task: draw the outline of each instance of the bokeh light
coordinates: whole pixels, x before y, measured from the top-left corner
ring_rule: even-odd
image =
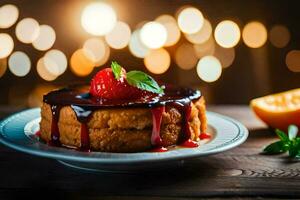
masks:
[[[7,58],[4,58],[0,59],[0,78],[4,75],[7,69]]]
[[[112,31],[108,33],[105,37],[105,39],[109,46],[115,49],[120,49],[125,48],[128,44],[130,40],[131,32],[129,25],[124,22],[118,21]]]
[[[176,19],[173,16],[169,15],[162,15],[158,17],[157,17],[155,21],[158,22],[164,26],[167,31],[167,39],[164,45],[165,47],[171,46],[175,44],[179,41],[180,37],[181,34],[179,29],[177,25]]]
[[[17,20],[19,16],[19,12],[18,8],[14,5],[10,4],[7,4],[0,7],[0,28],[8,28],[12,26]]]
[[[199,44],[195,44],[193,45],[195,53],[196,53],[197,58],[201,58],[208,55],[213,55],[215,51],[215,48],[216,44],[214,38],[211,36],[206,42]]]
[[[196,66],[198,59],[194,50],[194,48],[192,44],[186,42],[186,43],[181,44],[176,50],[175,53],[175,61],[178,66],[182,69],[187,70],[194,68]]]
[[[267,40],[267,31],[265,27],[262,23],[255,21],[249,23],[244,27],[242,35],[244,43],[249,47],[254,48],[258,48],[264,45]]]
[[[213,55],[217,58],[218,58],[223,68],[226,68],[230,66],[233,62],[235,58],[235,49],[233,48],[224,48],[218,45],[216,45],[215,51]]]
[[[39,34],[37,38],[32,42],[32,46],[33,45],[35,49],[42,51],[44,51],[50,49],[53,45],[56,39],[56,35],[54,30],[51,26],[45,25],[41,25],[39,29]]]
[[[55,49],[48,51],[43,58],[44,66],[47,70],[49,72],[55,76],[58,76],[62,74],[66,71],[67,67],[67,59],[65,55],[62,51]]]
[[[116,13],[113,8],[109,5],[105,3],[101,2],[96,2],[88,5],[84,8],[81,18],[81,23],[83,28],[89,33],[93,35],[101,36],[106,34],[113,30],[117,21],[117,17]]]
[[[129,44],[129,49],[131,53],[135,56],[139,58],[144,58],[149,51],[149,47],[148,49],[141,41],[139,35],[140,35],[139,31],[141,30],[137,29],[132,34]]]
[[[22,77],[26,76],[30,71],[31,67],[31,63],[30,59],[26,53],[19,51],[15,51],[9,58],[8,63],[9,69],[13,74],[17,76]]]
[[[192,34],[197,32],[202,28],[204,21],[204,19],[202,14],[197,8],[191,7],[187,7],[189,8],[185,8],[179,13],[177,21],[178,21],[178,25],[181,31],[188,34]]]
[[[45,57],[43,57],[39,59],[37,63],[37,71],[40,77],[45,80],[48,81],[52,81],[56,79],[57,77],[57,76],[48,71],[48,70],[45,65],[44,58]]]
[[[286,59],[285,61],[287,66],[290,71],[295,72],[300,72],[300,50],[293,50],[287,53],[289,54],[286,55]]]
[[[286,46],[289,43],[290,39],[290,33],[288,29],[288,28],[282,25],[276,25],[272,27],[269,33],[269,38],[272,45],[278,48],[282,48]]]
[[[161,74],[167,71],[170,66],[171,60],[171,58],[167,50],[161,48],[161,49],[150,50],[150,51],[146,56],[144,59],[144,63],[147,69],[151,72],[155,74]]]
[[[109,48],[102,38],[91,38],[87,40],[86,40],[83,46],[83,51],[85,55],[85,57],[89,59],[90,61],[94,63],[94,66],[98,66],[104,64],[108,59],[110,53]]]
[[[186,39],[190,42],[196,44],[201,44],[205,42],[211,37],[212,31],[212,27],[210,23],[207,19],[205,19],[202,27],[198,32],[191,34],[185,34]]]
[[[105,53],[103,57],[101,57],[103,58],[94,63],[95,68],[96,67],[99,67],[105,64],[109,60],[110,56],[110,50],[109,46],[105,43]]]
[[[135,29],[134,27],[135,31],[138,30],[139,30],[147,23],[151,21],[144,20],[139,22],[137,23],[139,24],[135,25]]]
[[[83,49],[78,49],[80,50],[75,51],[71,57],[70,63],[71,71],[78,76],[86,76],[90,74],[93,70],[94,66],[94,63],[88,58],[86,56]]]
[[[167,39],[167,31],[165,27],[161,24],[157,22],[149,22],[145,24],[144,25],[141,29],[140,34],[140,38],[142,43],[149,48],[154,49],[160,48],[161,47],[166,43]]]
[[[0,59],[3,58],[4,58],[10,55],[14,47],[14,44],[13,40],[10,35],[9,35],[5,33],[0,33]]]
[[[240,30],[238,26],[235,22],[229,20],[225,20],[225,21],[220,22],[215,29],[214,35],[215,37],[216,42],[221,46],[225,48],[229,48],[233,47],[238,44],[241,35]]]
[[[201,58],[198,63],[197,66],[197,73],[200,78],[201,79],[206,82],[213,82],[217,80],[218,80],[221,75],[222,71],[222,67],[220,62],[216,57],[212,56],[206,56],[202,58]]]
[[[31,18],[25,18],[18,22],[18,23],[16,27],[16,36],[18,39],[20,41],[24,43],[31,43],[35,40],[36,40],[39,35],[39,33],[40,29],[39,24],[35,19]]]
[[[84,43],[83,47],[83,51],[86,57],[91,60],[91,61],[95,63],[103,58],[105,54],[105,43],[102,39],[98,38],[91,38],[87,40]]]

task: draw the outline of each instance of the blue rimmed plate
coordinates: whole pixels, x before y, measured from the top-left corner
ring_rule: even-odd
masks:
[[[56,159],[66,165],[80,169],[96,171],[103,171],[126,172],[144,170],[159,169],[176,165],[181,164],[187,159],[201,156],[205,156],[225,151],[235,147],[239,145],[245,141],[248,135],[248,130],[239,122],[231,118],[212,112],[207,112],[209,131],[213,136],[211,140],[205,140],[200,142],[199,147],[195,148],[175,148],[163,153],[144,152],[136,153],[117,153],[95,152],[83,152],[62,147],[53,147],[39,141],[35,134],[39,130],[40,112],[40,108],[34,108],[17,113],[7,118],[0,123],[0,142],[5,145],[14,149],[31,154]]]

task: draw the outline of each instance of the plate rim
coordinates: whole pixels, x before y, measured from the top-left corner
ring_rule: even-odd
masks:
[[[72,155],[65,155],[58,152],[50,152],[44,151],[40,149],[31,148],[23,145],[17,144],[12,141],[6,139],[3,134],[3,127],[10,122],[20,115],[24,114],[26,112],[31,112],[40,110],[40,108],[31,108],[13,114],[3,119],[0,123],[0,143],[15,150],[32,155],[35,155],[41,157],[45,157],[58,160],[65,160],[79,162],[91,163],[112,164],[124,164],[154,162],[168,161],[175,160],[181,160],[193,158],[206,156],[223,152],[231,149],[240,145],[245,142],[248,137],[249,133],[248,129],[239,121],[227,116],[218,113],[207,111],[206,113],[223,119],[230,122],[238,128],[239,132],[236,137],[217,146],[213,149],[203,152],[196,153],[184,155],[181,154],[177,155],[171,155],[168,157],[156,157],[143,159],[143,158],[127,160],[111,158],[87,157]],[[125,153],[118,153],[102,152],[98,153],[111,154],[127,154]],[[138,152],[136,153],[129,153],[132,154],[138,154],[142,152]],[[155,153],[151,152],[151,154],[161,154],[159,153]]]

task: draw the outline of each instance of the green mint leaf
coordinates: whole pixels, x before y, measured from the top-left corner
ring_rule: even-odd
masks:
[[[290,141],[288,136],[282,131],[278,129],[275,130],[275,131],[278,136],[282,142],[283,141],[284,143],[288,143]]]
[[[129,84],[140,89],[159,94],[163,94],[163,88],[159,86],[155,80],[150,76],[143,72],[133,70],[135,71],[131,71],[126,74],[126,79]]]
[[[300,149],[297,153],[297,155],[295,157],[299,159],[300,159]],[[299,137],[299,139],[300,139],[300,138]],[[299,142],[299,144],[300,144],[300,143]]]
[[[296,157],[298,155],[299,151],[297,148],[293,147],[291,147],[288,152],[290,157]]]
[[[298,127],[294,125],[289,125],[288,130],[288,136],[290,140],[292,140],[296,138],[298,131]]]
[[[112,61],[111,68],[113,72],[115,79],[119,80],[121,77],[122,68],[116,61]]]
[[[299,155],[300,151],[300,138],[296,138],[292,140],[289,146],[289,156],[292,157],[297,157],[295,156]]]
[[[287,151],[287,147],[286,147],[284,142],[282,141],[278,141],[276,142],[275,142],[271,144],[264,148],[263,152],[266,154],[278,154],[283,153]]]
[[[288,134],[286,134],[282,131],[278,129],[276,129],[276,133],[280,139],[280,141],[275,142],[267,146],[263,151],[267,154],[274,154],[283,153],[287,151],[290,157],[295,158],[295,157],[300,158],[300,137],[297,137],[298,129],[298,127],[294,125],[290,125],[288,128]]]

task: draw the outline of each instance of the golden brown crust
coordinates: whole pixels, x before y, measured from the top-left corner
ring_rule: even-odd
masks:
[[[89,130],[90,144],[92,150],[114,152],[135,152],[149,150],[151,147],[152,117],[150,108],[126,108],[124,109],[103,109],[94,111],[87,125]],[[69,106],[65,106],[60,111],[58,126],[60,134],[60,142],[65,145],[79,147],[81,142],[80,138],[81,124],[77,119],[73,109]],[[182,134],[181,131],[181,127],[182,115],[175,107],[167,107],[163,115],[160,135],[161,135],[164,145],[168,146],[177,144]],[[189,123],[192,135],[191,136],[191,140],[198,140],[201,126],[201,132],[205,132],[206,128],[205,106],[203,96],[192,104],[192,109]],[[52,117],[50,105],[43,103],[41,113],[42,119],[40,125],[41,138],[46,141],[50,141],[51,135],[51,125]]]
[[[205,100],[202,96],[198,101],[195,102],[195,107],[197,108],[198,112],[198,119],[199,119],[201,123],[200,126],[201,133],[205,133],[207,129],[207,124],[206,109]]]

